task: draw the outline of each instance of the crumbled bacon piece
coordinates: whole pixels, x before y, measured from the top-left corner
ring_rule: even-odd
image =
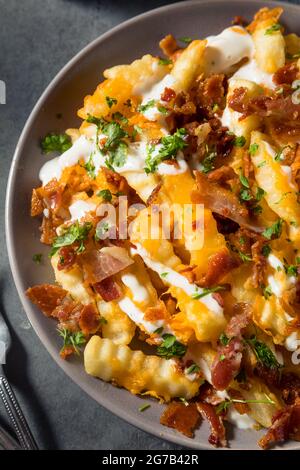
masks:
[[[32,192],[31,203],[31,216],[34,217],[42,214],[44,207],[43,202],[37,190],[35,189],[34,188]]]
[[[158,320],[165,319],[167,315],[167,311],[164,303],[162,302],[161,302],[157,305],[152,307],[148,307],[145,312],[144,316],[144,320],[151,322],[157,321]]]
[[[75,250],[71,247],[66,246],[61,248],[60,249],[58,253],[59,256],[59,260],[57,266],[58,270],[67,270],[71,268],[74,264],[76,260],[76,255]]]
[[[220,446],[225,448],[227,444],[225,433],[225,429],[222,417],[216,413],[215,408],[210,404],[201,402],[197,402],[197,408],[203,419],[206,419],[210,425],[211,429],[211,433],[208,440],[210,444],[216,447]]]
[[[299,73],[299,70],[296,63],[292,62],[292,63],[287,64],[280,68],[274,73],[273,78],[273,82],[277,85],[288,84],[292,84],[293,81],[296,80]]]
[[[283,373],[281,376],[279,387],[281,390],[283,400],[289,405],[293,404],[297,401],[299,401],[300,403],[300,377],[297,375],[293,373]]]
[[[170,34],[166,36],[159,42],[159,46],[162,51],[167,57],[171,57],[179,48],[179,47],[176,40],[173,35]]]
[[[26,294],[29,299],[40,308],[41,311],[47,316],[51,316],[53,311],[63,300],[67,296],[67,291],[58,286],[49,284],[41,284],[27,289]]]
[[[230,166],[226,165],[222,165],[222,166],[212,171],[208,174],[208,180],[214,182],[218,182],[219,184],[223,184],[225,183],[229,180],[235,180],[237,176],[233,169]]]
[[[80,262],[83,269],[86,282],[93,284],[98,283],[125,269],[127,267],[134,263],[133,261],[128,255],[125,249],[120,247],[110,248],[107,247],[101,250],[93,250],[84,252],[80,257]],[[113,255],[117,249],[116,256]],[[107,251],[111,249],[111,253]]]
[[[120,296],[121,298],[122,292],[120,286],[115,282],[113,278],[107,278],[100,282],[94,284],[93,286],[95,290],[103,299],[103,300],[107,302],[118,299]]]
[[[190,403],[187,407],[185,404],[176,402],[175,401],[169,404],[163,413],[160,419],[161,424],[174,429],[182,433],[186,436],[192,438],[194,434],[194,431],[197,427],[199,423],[200,419],[199,413],[197,411],[197,407],[195,403]]]
[[[40,239],[42,243],[49,245],[51,245],[56,237],[57,236],[56,231],[56,226],[57,226],[54,222],[52,217],[50,213],[49,217],[43,217],[42,224],[40,228],[41,233],[41,237]]]
[[[252,283],[253,287],[257,288],[265,283],[265,273],[267,266],[267,259],[262,253],[263,246],[265,245],[265,242],[260,238],[251,246],[251,250],[253,263],[253,268]]]
[[[293,405],[287,406],[282,410],[278,411],[273,418],[271,427],[268,430],[265,436],[259,440],[259,445],[264,449],[268,448],[275,444],[279,442],[283,442],[288,439],[300,440],[300,402],[298,401]]]
[[[159,192],[162,186],[162,182],[160,182],[153,190],[147,200],[147,205],[150,205],[156,202]]]
[[[164,101],[168,103],[176,97],[176,92],[171,88],[166,87],[161,95],[161,100]]]
[[[248,212],[245,206],[241,204],[238,198],[235,194],[217,183],[209,182],[208,178],[202,173],[198,171],[195,171],[197,189],[192,190],[191,199],[193,203],[202,203],[214,212],[220,215],[231,219],[240,225],[255,231],[262,231],[261,228],[251,223]]]
[[[229,340],[228,344],[224,346],[220,346],[212,366],[212,385],[218,390],[225,390],[233,379],[240,369],[242,358],[242,354],[245,347],[242,337],[242,333],[248,325],[250,320],[250,308],[245,304],[237,304],[236,309],[241,309],[242,313],[234,315],[230,320],[225,330],[225,333]]]
[[[247,25],[247,20],[241,16],[239,15],[235,15],[233,19],[231,23],[232,23],[232,25],[240,26],[244,26]]]
[[[200,286],[210,287],[219,283],[224,277],[227,274],[233,269],[237,267],[239,264],[236,259],[230,254],[228,249],[225,247],[219,251],[214,254],[209,258],[207,270],[205,276],[198,279],[196,275],[196,283]],[[197,267],[194,272],[197,273]]]
[[[82,332],[86,335],[92,334],[96,332],[98,330],[99,326],[99,315],[94,305],[92,304],[87,304],[89,305],[84,305],[80,313],[79,322],[79,327]]]

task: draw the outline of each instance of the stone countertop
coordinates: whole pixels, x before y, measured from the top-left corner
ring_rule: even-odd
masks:
[[[138,1],[104,0],[0,0],[0,79],[6,83],[7,90],[6,105],[0,105],[0,153],[1,157],[0,186],[0,309],[7,319],[13,335],[13,345],[7,366],[7,376],[12,383],[41,449],[147,449],[172,450],[180,447],[151,436],[126,423],[96,403],[68,378],[51,358],[32,329],[22,308],[13,282],[6,253],[4,229],[4,204],[6,185],[11,159],[20,133],[33,106],[47,85],[61,68],[81,49],[91,41],[114,26],[135,15],[171,2],[160,0]],[[4,409],[0,405],[0,423],[7,425]]]

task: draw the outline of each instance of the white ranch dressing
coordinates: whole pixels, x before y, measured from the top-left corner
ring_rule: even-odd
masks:
[[[69,209],[71,217],[70,221],[79,220],[84,217],[87,213],[95,210],[96,208],[96,204],[92,203],[82,200],[78,200],[74,202],[69,206]]]
[[[228,71],[231,67],[239,62],[244,58],[250,58],[253,53],[253,41],[251,35],[242,27],[235,26],[235,27],[226,28],[219,35],[213,36],[209,36],[207,39],[207,46],[204,55],[204,60],[207,73],[215,74]]]
[[[300,336],[298,336],[298,332],[294,331],[296,332],[292,332],[285,340],[285,347],[287,350],[292,352],[297,350],[300,346]]]
[[[121,277],[122,282],[130,289],[133,295],[133,300],[137,302],[143,302],[148,300],[149,299],[149,295],[146,288],[142,285],[134,274],[129,273],[127,274],[123,274]]]
[[[155,261],[150,258],[148,253],[141,245],[135,244],[137,248],[131,248],[131,254],[139,254],[142,258],[145,264],[151,269],[161,276],[161,277],[166,284],[182,289],[186,294],[192,298],[194,294],[200,294],[204,291],[196,285],[189,283],[186,277],[159,262]],[[203,304],[211,311],[218,315],[223,315],[223,310],[217,301],[213,298],[212,294],[206,294],[208,295],[196,300]]]
[[[159,328],[164,326],[164,320],[159,320],[151,322],[144,320],[144,312],[138,308],[130,298],[125,297],[118,301],[118,304],[122,311],[136,324],[142,326],[147,333],[151,334]]]
[[[246,64],[241,66],[234,74],[229,81],[236,79],[243,79],[251,81],[257,84],[270,89],[275,89],[276,87],[273,81],[273,74],[268,73],[259,68],[257,63],[255,59],[251,58]]]

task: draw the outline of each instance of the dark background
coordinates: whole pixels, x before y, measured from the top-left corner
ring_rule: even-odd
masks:
[[[9,356],[6,372],[24,409],[31,427],[40,447],[44,449],[173,449],[180,448],[145,433],[124,422],[104,409],[83,392],[68,378],[51,358],[32,329],[22,308],[14,286],[6,254],[4,228],[4,205],[6,184],[11,160],[19,135],[32,108],[43,91],[59,70],[81,49],[91,41],[117,24],[140,13],[172,2],[157,0],[141,1],[123,0],[0,0],[0,79],[6,83],[7,88],[6,105],[0,105],[0,308],[10,324],[13,335],[13,347]],[[0,405],[0,424],[6,423],[5,413]],[[300,0],[295,0],[291,3],[300,3]]]

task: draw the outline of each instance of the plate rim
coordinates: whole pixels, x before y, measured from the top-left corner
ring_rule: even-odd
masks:
[[[5,201],[5,213],[4,217],[6,246],[10,268],[17,293],[27,317],[37,337],[55,362],[73,382],[99,404],[119,418],[141,430],[160,439],[188,448],[202,450],[234,450],[229,448],[214,448],[208,443],[199,442],[193,439],[183,443],[184,437],[177,433],[169,433],[166,429],[166,436],[150,422],[142,421],[135,415],[122,408],[115,409],[116,404],[106,396],[97,395],[87,383],[78,381],[67,364],[61,360],[54,345],[52,345],[50,338],[45,335],[44,330],[37,321],[23,290],[22,279],[19,271],[17,258],[13,240],[10,236],[13,223],[13,214],[10,209],[13,204],[13,190],[17,177],[17,166],[22,153],[28,132],[49,94],[73,66],[102,42],[131,25],[148,17],[155,16],[167,10],[179,10],[189,6],[207,4],[211,5],[224,3],[228,0],[188,0],[169,4],[141,13],[118,24],[94,39],[76,53],[59,71],[50,81],[36,102],[27,118],[17,142],[11,163],[7,181]],[[296,9],[300,12],[300,4],[269,0],[265,0],[265,5],[269,4]],[[300,446],[291,442],[287,450],[299,450]],[[247,0],[251,3],[263,4],[262,0]],[[243,0],[229,0],[240,4]],[[124,393],[129,393],[124,388]]]

